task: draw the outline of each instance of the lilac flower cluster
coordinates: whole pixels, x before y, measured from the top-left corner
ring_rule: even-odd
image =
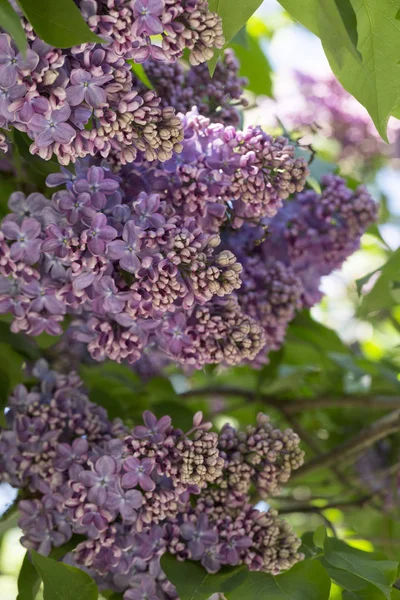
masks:
[[[212,58],[214,48],[222,48],[224,42],[220,17],[208,10],[208,0],[194,0],[182,2],[174,0],[82,0],[78,4],[90,27],[104,39],[104,44],[85,44],[66,50],[53,48],[38,38],[29,23],[22,19],[28,42],[28,49],[25,56],[18,52],[16,45],[6,33],[0,33],[0,127],[7,129],[11,126],[26,133],[32,141],[30,152],[48,161],[54,153],[61,164],[66,165],[88,155],[113,156],[121,165],[134,160],[138,152],[143,153],[147,160],[166,160],[181,149],[182,125],[173,108],[163,103],[153,90],[144,90],[139,94],[136,80],[132,75],[129,58],[141,63],[151,57],[155,61],[174,62],[182,56],[183,50],[189,49],[192,64],[197,65]],[[154,35],[162,36],[162,46],[156,45],[153,40]],[[6,149],[3,139],[0,139],[0,149]]]
[[[97,360],[137,361],[146,348],[155,344],[173,358],[196,367],[215,362],[231,364],[254,359],[266,343],[262,327],[251,315],[245,314],[232,293],[240,289],[242,268],[229,248],[218,249],[221,226],[230,224],[239,228],[245,219],[256,220],[259,216],[275,214],[284,198],[304,186],[307,168],[303,160],[293,158],[294,148],[283,138],[273,139],[258,129],[250,128],[244,132],[212,123],[194,111],[184,117],[185,135],[183,154],[153,165],[140,158],[116,174],[108,167],[78,162],[75,175],[66,169],[47,178],[49,187],[65,186],[49,201],[40,194],[13,193],[8,204],[12,214],[7,215],[0,228],[0,312],[13,314],[12,330],[37,335],[43,332],[58,336],[62,331],[61,324],[67,313],[79,317],[80,325],[75,323],[77,338],[87,344],[90,354]]]
[[[98,581],[100,588],[124,593],[124,600],[139,600],[144,597],[175,600],[178,596],[160,568],[160,558],[167,550],[182,560],[198,560],[210,572],[216,572],[224,565],[246,564],[250,569],[277,574],[302,558],[298,551],[300,541],[272,509],[263,514],[251,506],[250,495],[253,490],[267,497],[275,494],[279,483],[288,481],[291,471],[302,464],[303,454],[299,449],[299,438],[292,432],[273,429],[265,415],[259,415],[256,427],[250,427],[242,433],[226,425],[219,436],[210,431],[211,424],[204,422],[200,412],[194,416],[192,429],[186,433],[173,427],[168,415],[158,419],[148,411],[143,414],[144,423],[128,431],[120,421],[110,422],[102,409],[90,403],[76,374],[61,375],[50,370],[44,361],[40,361],[31,372],[40,382],[29,386],[19,385],[11,397],[7,414],[8,428],[0,432],[0,480],[9,482],[23,491],[18,505],[21,516],[19,524],[23,531],[22,544],[45,554],[69,541],[74,533],[85,537],[66,560],[89,571]]]
[[[295,77],[302,100],[301,106],[294,112],[289,112],[285,116],[285,120],[294,128],[306,128],[316,129],[321,136],[330,140],[335,140],[339,145],[337,156],[345,167],[348,162],[353,169],[362,166],[374,164],[378,166],[380,161],[387,151],[371,120],[365,108],[341,86],[333,74],[327,77],[317,79],[310,75],[296,71]],[[398,131],[398,127],[391,123],[389,129],[391,139]]]
[[[377,217],[377,207],[364,186],[360,186],[354,191],[348,188],[342,178],[332,175],[322,177],[322,194],[308,189],[289,200],[273,219],[264,219],[260,227],[251,227],[247,224],[235,235],[227,235],[223,240],[225,247],[234,249],[243,270],[241,275],[242,285],[236,294],[241,310],[261,325],[264,330],[266,346],[256,360],[265,363],[266,351],[281,348],[288,325],[298,310],[311,307],[322,299],[322,294],[319,289],[321,278],[341,267],[343,263],[359,246],[361,236]]]
[[[213,77],[210,76],[208,66],[203,64],[186,69],[182,63],[162,63],[153,60],[143,63],[146,73],[155,90],[162,99],[162,107],[173,106],[177,112],[188,113],[195,105],[201,115],[209,118],[214,122],[220,122],[226,125],[238,126],[241,119],[239,109],[247,106],[247,102],[243,95],[243,91],[247,84],[247,80],[238,75],[240,65],[232,49],[226,49],[217,64]]]

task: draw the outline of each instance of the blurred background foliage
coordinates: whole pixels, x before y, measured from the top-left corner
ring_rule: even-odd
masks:
[[[307,459],[318,466],[312,470],[302,469],[273,503],[301,535],[322,525],[355,548],[367,551],[383,551],[389,559],[400,560],[400,438],[392,433],[400,428],[400,416],[392,412],[400,408],[400,342],[400,249],[400,166],[396,121],[389,126],[391,145],[381,142],[371,123],[369,131],[374,150],[369,161],[350,152],[343,152],[343,146],[335,136],[331,115],[325,114],[326,122],[318,122],[319,128],[300,124],[295,134],[303,146],[318,150],[318,157],[311,162],[311,181],[315,186],[322,173],[339,172],[352,188],[360,181],[365,182],[380,204],[380,222],[363,237],[361,249],[346,262],[342,270],[323,280],[324,300],[309,313],[301,313],[290,326],[284,348],[270,355],[270,363],[259,370],[242,367],[226,370],[219,367],[185,374],[170,366],[165,375],[144,381],[126,367],[111,363],[80,367],[92,399],[106,408],[111,418],[118,416],[133,423],[146,408],[159,416],[169,414],[178,428],[189,429],[194,411],[203,410],[219,429],[227,421],[239,427],[254,422],[259,410],[267,412],[279,427],[292,426],[301,436]],[[270,131],[293,130],[293,115],[303,114],[305,99],[296,73],[311,75],[317,82],[315,94],[323,96],[331,73],[319,39],[292,20],[275,0],[266,0],[244,29],[234,38],[232,45],[241,63],[241,74],[249,80],[247,95],[250,104],[244,113],[245,122],[263,126]],[[18,382],[24,361],[46,353],[52,342],[45,335],[32,342],[9,333],[8,327],[3,321],[0,325],[0,403],[5,404],[9,392]],[[25,551],[18,543],[19,532],[16,526],[6,530],[0,522],[0,600],[16,600],[17,578]],[[15,179],[4,173],[0,186],[0,212],[6,214],[8,197],[15,187]],[[30,158],[30,168],[39,185],[45,174],[58,166]],[[13,500],[13,491],[4,483],[0,488],[0,510],[4,511]],[[363,110],[353,100],[343,106],[350,118],[358,119]],[[14,142],[22,158],[26,149],[23,136],[17,132]],[[342,598],[340,587],[333,585],[331,599]],[[392,424],[385,421],[387,413],[394,415]]]

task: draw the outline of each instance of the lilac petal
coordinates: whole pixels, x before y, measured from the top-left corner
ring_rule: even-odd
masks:
[[[150,411],[146,410],[143,414],[143,420],[148,429],[154,429],[157,423],[157,419],[155,415]]]
[[[23,232],[28,239],[32,239],[37,237],[39,236],[41,231],[41,227],[39,222],[32,218],[26,218],[22,221],[21,228],[21,232]]]
[[[79,455],[85,454],[87,453],[89,446],[87,439],[79,438],[75,439],[72,445],[73,450],[75,454],[81,456]]]
[[[87,246],[90,252],[95,256],[99,256],[103,254],[105,249],[105,242],[99,236],[95,236],[88,242]]]
[[[86,89],[85,94],[85,98],[88,104],[94,107],[94,108],[98,108],[107,104],[107,97],[106,93],[104,89],[93,85],[89,85]]]
[[[107,256],[112,260],[117,260],[121,259],[124,255],[126,247],[126,243],[121,240],[117,240],[112,242],[107,245]]]
[[[138,483],[138,476],[136,472],[131,471],[129,472],[124,474],[122,478],[121,483],[122,487],[127,488],[127,489],[135,487]]]
[[[99,480],[99,478],[97,474],[91,471],[82,471],[79,475],[79,481],[85,485],[87,487],[92,487],[98,484]]]
[[[38,134],[36,138],[35,139],[37,145],[41,148],[46,148],[51,145],[54,140],[53,139],[53,131],[51,128],[47,128],[47,129]]]
[[[136,242],[138,236],[137,235],[137,230],[134,221],[128,221],[124,227],[123,234],[122,236],[124,241],[130,246],[134,246]]]
[[[183,523],[180,527],[180,531],[181,535],[185,540],[190,541],[193,537],[195,532],[195,528],[193,523]]]
[[[37,131],[38,132],[43,131],[43,130],[48,128],[48,121],[43,115],[35,113],[35,114],[32,118],[29,124],[29,128],[33,131]]]
[[[104,178],[104,170],[100,167],[92,166],[89,170],[87,175],[87,179],[91,186],[100,186]]]
[[[105,488],[100,486],[94,486],[96,487],[92,487],[89,491],[88,496],[89,501],[99,506],[103,506],[105,503],[107,499],[107,492]]]
[[[54,123],[59,124],[63,123],[68,120],[71,114],[71,110],[68,104],[66,102],[62,108],[55,110],[52,111],[51,115],[51,119]]]
[[[2,230],[6,238],[10,240],[15,240],[19,238],[20,233],[20,229],[18,225],[18,224],[13,221],[4,221],[1,227]]]
[[[27,49],[25,57],[19,53],[17,60],[17,65],[20,70],[25,70],[34,71],[34,70],[38,64],[39,60],[39,56],[31,49]]]
[[[70,79],[74,86],[85,83],[90,82],[92,78],[91,74],[86,71],[82,69],[74,69],[71,73]]]
[[[125,270],[131,273],[135,273],[140,269],[141,265],[140,261],[134,252],[125,252],[123,257],[121,258],[120,262],[120,266]]]
[[[141,473],[138,478],[140,487],[144,490],[147,491],[151,491],[155,489],[155,482],[147,475],[143,473]]]
[[[119,189],[119,182],[111,179],[106,179],[101,182],[99,189],[103,192],[107,194],[109,194],[113,193]]]
[[[117,236],[118,232],[112,227],[107,225],[102,228],[100,234],[102,239],[106,241],[107,242],[111,241]]]
[[[144,458],[141,463],[142,468],[144,468],[145,472],[145,473],[149,475],[153,470],[155,466],[153,459],[149,458]]]
[[[117,466],[115,461],[112,457],[108,456],[102,456],[96,461],[95,466],[96,471],[103,477],[107,476],[112,475],[116,472],[116,468]]]
[[[12,87],[16,83],[17,77],[17,67],[13,64],[9,64],[5,65],[0,65],[0,87],[8,89]]]
[[[134,430],[134,434],[138,439],[142,439],[148,437],[149,437],[150,433],[148,428],[144,426],[136,426]]]
[[[107,218],[104,214],[100,213],[96,215],[92,221],[91,226],[94,229],[100,230],[101,229],[107,225]]]
[[[75,86],[69,86],[66,90],[66,98],[70,105],[72,106],[76,106],[82,103],[84,99],[85,95],[85,88],[82,86],[79,85]]]
[[[205,548],[203,543],[199,540],[193,540],[189,543],[188,547],[191,553],[194,560],[199,560],[202,556],[204,554]]]
[[[62,144],[68,144],[76,137],[76,133],[72,126],[66,123],[59,123],[53,130],[53,138],[55,142]]]
[[[131,490],[126,493],[126,499],[128,500],[129,504],[133,509],[137,509],[141,507],[143,503],[143,497],[141,493],[137,490]]]
[[[151,15],[147,15],[145,19],[146,19],[146,30],[152,35],[157,35],[163,33],[164,29],[163,25],[159,19]]]

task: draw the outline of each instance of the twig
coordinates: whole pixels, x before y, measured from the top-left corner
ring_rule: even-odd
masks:
[[[328,452],[309,461],[292,474],[292,479],[301,477],[317,469],[325,467],[330,467],[338,463],[342,464],[354,455],[359,453],[371,446],[379,440],[387,436],[400,430],[400,410],[397,410],[379,419],[345,442]]]
[[[318,506],[307,504],[301,504],[284,507],[278,509],[279,514],[287,514],[299,512],[304,513],[319,513],[325,510],[334,508],[336,509],[343,510],[347,508],[358,507],[363,507],[370,502],[373,497],[373,493],[350,501],[340,502],[335,502],[329,503],[324,506]]]
[[[266,394],[261,394],[256,391],[237,387],[224,386],[220,387],[204,387],[186,391],[180,395],[183,398],[189,398],[201,396],[239,397],[244,398],[251,402],[258,402],[269,405],[278,409],[284,408],[287,412],[294,413],[301,412],[307,410],[346,407],[363,407],[379,409],[400,408],[400,396],[365,396],[357,395],[353,396],[327,397],[311,399],[299,399],[289,400]]]

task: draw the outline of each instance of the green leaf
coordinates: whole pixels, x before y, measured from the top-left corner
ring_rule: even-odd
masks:
[[[186,561],[183,564],[170,555],[164,555],[161,560],[162,567],[170,581],[176,586],[180,600],[206,600],[215,593],[220,593],[228,600],[328,600],[330,591],[330,579],[325,569],[318,561],[306,560],[296,565],[288,572],[275,577],[266,573],[256,572],[250,572],[244,567],[223,570],[215,575],[208,574],[200,564]]]
[[[346,49],[353,57],[357,61],[361,61],[361,55],[357,48],[358,37],[356,16],[353,8],[349,0],[319,0],[317,19],[320,35],[324,45],[327,45],[335,54],[335,59],[340,66],[346,58],[346,54],[342,49]]]
[[[20,51],[24,53],[26,49],[27,43],[25,33],[18,15],[13,9],[8,1],[9,0],[0,0],[0,19],[1,27],[9,33],[16,43]]]
[[[369,595],[371,586],[375,588],[375,599],[378,600],[390,599],[391,588],[396,578],[397,573],[398,563],[394,561],[389,561],[384,554],[376,552],[364,552],[355,548],[351,547],[342,541],[335,538],[330,538],[326,537],[324,544],[324,558],[322,562],[334,581],[343,588],[352,592],[360,592],[365,589]]]
[[[35,600],[38,591],[40,586],[40,578],[36,569],[32,562],[28,551],[27,551],[24,558],[18,578],[18,595],[16,600]]]
[[[214,593],[233,588],[230,586],[238,586],[247,578],[248,572],[245,567],[241,567],[234,569],[223,569],[218,573],[214,575],[207,573],[200,563],[190,561],[180,562],[174,557],[168,554],[164,554],[161,559],[161,565],[168,578],[176,587],[180,600],[208,600]]]
[[[98,596],[98,590],[96,584],[88,574],[81,570],[43,556],[34,551],[31,551],[33,563],[43,582],[44,586],[44,600],[97,600]]]
[[[328,600],[330,593],[331,581],[325,569],[318,561],[312,560],[306,560],[297,564],[284,574],[275,577],[261,572],[250,572],[247,578],[240,587],[227,596],[228,600]]]
[[[240,68],[239,75],[248,78],[248,84],[246,88],[255,94],[260,95],[265,95],[272,98],[272,79],[271,75],[272,71],[270,64],[260,45],[260,40],[248,34],[247,39],[247,47],[233,42],[228,46],[232,47],[240,63]]]
[[[17,0],[24,14],[31,24],[39,37],[52,46],[59,48],[67,48],[87,42],[103,43],[104,41],[90,30],[73,0]]]
[[[132,60],[128,60],[128,62],[131,66],[131,70],[142,83],[149,89],[154,89],[154,87],[147,75],[145,70],[142,64],[136,63]]]
[[[19,515],[18,509],[16,504],[14,504],[1,516],[0,521],[0,538],[11,528],[17,527],[18,523]]]
[[[228,46],[230,42],[246,23],[252,15],[260,6],[263,0],[209,0],[209,9],[214,12],[217,12],[222,19],[223,31],[225,38],[225,45]],[[221,54],[222,51],[215,51],[213,57],[209,62],[209,67],[211,75],[213,75],[218,59]]]
[[[358,49],[362,57],[362,62],[354,55],[353,44],[348,32],[349,17],[345,25],[342,20],[342,14],[337,11],[336,18],[329,19],[322,18],[320,0],[307,0],[301,3],[296,0],[280,0],[281,5],[297,20],[321,38],[324,49],[333,71],[344,88],[366,107],[381,137],[387,142],[387,123],[389,118],[400,106],[399,100],[400,96],[400,23],[396,18],[397,8],[395,0],[350,0],[354,12],[357,16]]]
[[[248,35],[247,31],[246,26],[243,26],[237,34],[236,34],[232,40],[232,43],[247,49],[249,48],[248,39]]]
[[[386,263],[363,278],[357,281],[357,287],[361,292],[363,286],[368,283],[373,276],[377,279],[371,290],[367,294],[363,295],[360,307],[359,306],[358,315],[363,318],[371,314],[391,307],[399,303],[394,283],[399,279],[400,273],[400,249],[397,249],[390,257]]]

